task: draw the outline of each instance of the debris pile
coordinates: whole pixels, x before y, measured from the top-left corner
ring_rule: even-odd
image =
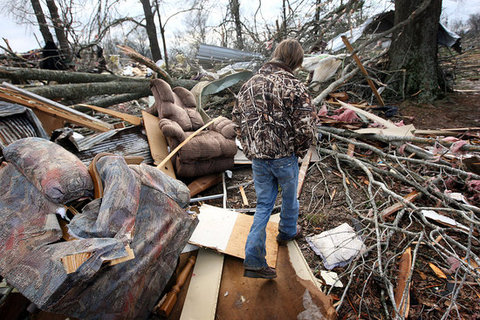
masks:
[[[39,308],[80,318],[146,318],[175,270],[177,259],[195,227],[197,219],[185,212],[184,207],[188,205],[189,192],[186,186],[178,181],[147,165],[128,165],[122,156],[106,154],[99,155],[90,166],[91,176],[85,166],[75,156],[56,144],[40,138],[24,138],[9,144],[3,151],[7,163],[0,171],[2,190],[8,191],[0,195],[1,219],[1,248],[0,271],[5,280]],[[95,199],[84,205],[85,199],[94,196],[95,186]]]

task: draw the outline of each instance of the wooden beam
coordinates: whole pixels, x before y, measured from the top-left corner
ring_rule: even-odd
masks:
[[[188,187],[190,191],[190,197],[193,197],[203,191],[208,189],[209,188],[222,182],[222,173],[215,173],[217,174],[213,174],[200,177],[191,182],[188,186]]]
[[[99,112],[113,116],[117,118],[128,122],[134,125],[141,125],[142,121],[143,120],[139,117],[132,115],[100,107],[92,105],[84,104],[80,104],[76,105],[79,106],[86,107]]]
[[[309,148],[306,155],[303,160],[300,168],[299,173],[297,191],[297,199],[301,197],[300,196],[305,178],[313,152],[312,153],[312,148]]]
[[[353,53],[352,56],[363,74],[366,76],[367,82],[379,102],[380,106],[385,106],[385,104],[382,98],[378,92],[373,82],[370,78],[367,71],[366,70],[358,57],[354,52],[354,50],[347,38],[348,37],[342,36],[342,40],[350,52]]]
[[[26,96],[21,93],[5,88],[0,88],[0,99],[8,102],[15,103],[46,113],[52,116],[52,117],[60,119],[79,125],[98,131],[105,132],[113,129],[113,126],[107,123],[84,114],[72,109],[70,109],[76,112],[70,112],[70,110],[63,109],[51,104]]]
[[[405,206],[403,202],[398,202],[393,205],[383,210],[380,214],[381,217],[385,218],[396,212]],[[405,201],[410,202],[414,201],[416,199],[422,195],[422,193],[418,191],[413,191],[404,197]]]

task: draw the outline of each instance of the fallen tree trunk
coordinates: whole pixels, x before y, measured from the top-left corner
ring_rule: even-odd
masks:
[[[0,76],[13,80],[38,80],[55,81],[59,83],[78,83],[101,82],[122,81],[149,82],[149,79],[144,78],[124,77],[111,74],[100,74],[81,72],[63,71],[29,68],[7,67],[0,66]]]
[[[135,81],[115,81],[113,82],[102,82],[84,83],[68,84],[50,85],[27,88],[25,89],[31,92],[50,99],[58,99],[62,98],[68,100],[73,100],[84,99],[87,97],[109,94],[123,94],[134,93],[138,95],[138,98],[151,95],[150,85],[150,81],[141,82]],[[172,87],[180,86],[190,90],[198,81],[191,80],[173,80]]]
[[[150,92],[149,82],[132,82],[117,81],[113,82],[100,82],[84,83],[68,84],[50,85],[26,88],[26,90],[49,99],[57,99],[62,98],[68,100],[82,99],[86,97],[95,96],[106,94],[133,93],[141,93],[147,96],[152,93]]]
[[[139,99],[144,97],[146,96],[142,93],[127,93],[123,94],[112,95],[102,98],[98,98],[90,99],[84,102],[87,104],[93,105],[106,108],[107,107],[121,103]]]

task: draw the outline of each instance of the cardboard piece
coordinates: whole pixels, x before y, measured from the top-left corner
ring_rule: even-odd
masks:
[[[213,249],[219,252],[234,256],[239,258],[244,259],[245,255],[245,243],[254,217],[233,211],[204,204],[200,208],[200,214],[198,215],[199,223],[196,228],[189,241],[192,244]],[[276,239],[278,232],[278,223],[271,221],[267,225],[266,249],[267,253],[266,259],[269,266],[275,267],[277,258],[278,246]]]
[[[156,117],[142,110],[142,116],[152,157],[154,160],[154,164],[157,165],[161,163],[169,154],[168,149],[168,145],[164,136],[161,130],[158,125],[159,119]],[[172,162],[169,159],[165,164],[160,170],[172,177],[176,178]]]

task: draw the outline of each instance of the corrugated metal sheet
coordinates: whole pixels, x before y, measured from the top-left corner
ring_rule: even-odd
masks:
[[[200,63],[222,62],[229,63],[243,61],[249,61],[257,59],[257,60],[265,58],[260,54],[238,50],[222,47],[204,44],[200,44],[196,57]]]
[[[39,137],[49,139],[45,132],[38,119],[32,111],[26,107],[15,104],[0,101],[0,147],[2,148],[19,139],[30,137]]]
[[[103,152],[118,154],[124,156],[140,156],[144,157],[144,163],[151,164],[153,163],[153,159],[150,153],[150,150],[147,138],[143,131],[143,126],[135,126],[123,129],[115,130],[114,134],[110,136],[104,135],[102,140],[98,137],[91,138],[96,143],[92,143],[90,148],[76,153],[80,160],[87,165],[92,161],[96,154]]]
[[[4,117],[11,116],[11,115],[24,113],[26,109],[26,107],[16,104],[9,103],[2,101],[0,101],[0,117]]]

